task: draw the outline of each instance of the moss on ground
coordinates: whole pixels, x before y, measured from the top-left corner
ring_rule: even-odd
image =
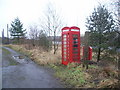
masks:
[[[82,70],[81,65],[75,67],[71,67],[71,69],[69,64],[69,66],[57,65],[51,64],[51,67],[56,71],[55,76],[61,78],[61,80],[65,82],[66,84],[71,86],[72,87],[80,87],[84,86],[86,82],[85,75],[84,71]]]
[[[9,59],[9,65],[17,65],[19,63],[15,61],[10,57],[11,52],[8,50],[4,48],[2,48],[2,52],[5,52],[6,55],[4,56],[7,56]]]
[[[19,63],[11,59],[9,61],[11,62],[8,64],[13,66],[14,65],[18,65]]]
[[[9,52],[11,51],[6,50],[8,49],[2,48],[2,52],[3,50],[7,55],[12,53]]]
[[[13,45],[9,44],[11,45],[5,45],[5,46],[10,48],[16,51],[18,51],[18,52],[23,54],[29,57],[30,57],[32,53],[29,51],[28,51],[24,48],[19,45]]]

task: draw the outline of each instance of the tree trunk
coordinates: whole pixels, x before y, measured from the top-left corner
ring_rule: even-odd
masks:
[[[97,61],[98,63],[100,60],[101,48],[100,46],[99,46],[98,50]],[[99,45],[102,45],[101,44],[101,42],[102,38],[101,40],[102,36],[100,36],[99,39]],[[101,31],[100,30],[99,35],[102,35]]]
[[[54,33],[54,55],[56,52],[55,48],[56,50],[55,39],[55,31]]]
[[[17,39],[18,39],[18,45],[19,43],[19,35]]]
[[[101,51],[101,47],[99,47],[98,50],[97,61],[98,63],[100,61],[100,57]]]

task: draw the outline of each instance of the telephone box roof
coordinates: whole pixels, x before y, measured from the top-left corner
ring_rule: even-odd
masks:
[[[71,26],[73,27],[65,27],[61,29],[63,30],[74,29],[80,30],[81,29],[75,26]]]
[[[69,27],[66,27],[62,28],[62,30],[66,30],[71,29]]]
[[[75,26],[71,26],[73,27],[70,27],[70,29],[75,29],[79,30],[81,29]]]

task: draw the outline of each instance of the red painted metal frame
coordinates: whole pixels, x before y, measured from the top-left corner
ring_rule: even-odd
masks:
[[[62,64],[67,65],[68,63],[69,55],[68,51],[69,53],[69,50],[67,50],[69,46],[69,40],[68,42],[69,38],[68,40],[69,30],[71,28],[67,27],[64,27],[62,30]],[[66,48],[64,46],[64,41],[65,43],[64,39],[64,35],[66,35]],[[64,50],[66,49],[66,51]],[[66,52],[66,54],[64,53]],[[66,59],[66,61],[64,60]],[[68,46],[68,47],[67,48],[67,46]],[[66,55],[66,58],[65,57]]]
[[[72,62],[76,62],[80,63],[80,28],[79,28],[75,26],[71,27],[66,27],[62,28],[62,64],[67,65],[67,64]],[[76,38],[72,37],[75,35],[78,37]],[[73,42],[77,42],[77,45],[76,43],[74,44]],[[78,47],[73,47],[75,45]],[[75,49],[77,49],[77,51],[75,52]],[[78,54],[73,54],[75,53],[78,52],[76,53]],[[76,40],[73,40],[74,39]]]

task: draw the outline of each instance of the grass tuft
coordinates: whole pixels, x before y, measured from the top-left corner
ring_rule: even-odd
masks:
[[[52,63],[51,67],[54,68],[55,72],[56,71],[55,75],[60,78],[63,80],[61,81],[65,81],[64,82],[71,85],[75,87],[79,87],[83,86],[86,82],[85,77],[84,79],[85,74],[82,70],[82,68],[79,68],[82,66],[77,66],[73,68],[69,68],[74,64],[70,64],[69,66],[61,66],[53,65]]]

